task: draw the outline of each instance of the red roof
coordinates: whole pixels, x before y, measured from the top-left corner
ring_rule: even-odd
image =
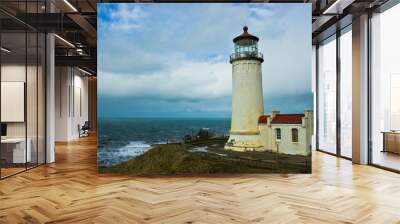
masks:
[[[249,32],[248,34],[248,28],[249,27],[245,26],[243,28],[243,33],[233,39],[233,42],[236,42],[243,39],[251,39],[258,42],[259,40],[259,38],[255,36],[250,34]]]
[[[259,117],[258,122],[261,123],[267,123],[267,118],[270,116],[268,115],[263,115]]]
[[[271,124],[302,124],[302,117],[306,116],[303,114],[276,114],[274,118],[272,119]],[[258,122],[261,123],[267,123],[267,120],[270,115],[263,115],[259,117]]]
[[[303,114],[278,114],[272,119],[271,124],[302,124],[302,117],[306,116]]]

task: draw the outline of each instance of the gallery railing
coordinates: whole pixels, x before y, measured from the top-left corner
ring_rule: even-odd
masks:
[[[231,63],[236,60],[251,59],[255,59],[260,61],[263,62],[263,54],[259,52],[242,52],[238,53],[234,53],[230,55],[230,61]]]

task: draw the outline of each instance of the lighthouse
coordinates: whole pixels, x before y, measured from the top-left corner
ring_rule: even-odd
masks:
[[[233,39],[234,45],[234,52],[230,57],[230,62],[232,65],[232,111],[230,136],[225,146],[225,149],[237,151],[259,151],[263,150],[263,144],[260,138],[259,118],[264,115],[262,80],[262,71],[263,55],[258,50],[258,44],[259,38],[253,35],[248,32],[248,26],[243,26],[243,33]]]
[[[232,110],[230,134],[228,141],[225,145],[225,150],[243,151],[265,151],[288,154],[307,155],[311,154],[311,138],[313,131],[313,112],[305,109],[304,113],[294,114],[282,114],[278,111],[271,111],[269,115],[264,115],[263,95],[262,84],[262,71],[263,55],[258,50],[258,44],[259,38],[253,35],[248,32],[248,27],[244,25],[242,34],[233,39],[234,45],[234,52],[230,57],[230,62],[232,65]]]

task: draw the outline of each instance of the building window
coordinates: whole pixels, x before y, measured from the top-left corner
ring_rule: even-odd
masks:
[[[292,142],[298,142],[298,129],[294,128],[292,128]]]
[[[279,141],[281,140],[281,130],[282,129],[279,128],[275,129],[276,135],[276,140]]]

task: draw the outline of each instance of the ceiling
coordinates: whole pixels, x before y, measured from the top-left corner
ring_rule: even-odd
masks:
[[[96,0],[46,0],[28,0],[0,0],[0,21],[2,33],[2,45],[13,50],[5,57],[10,60],[20,58],[27,53],[28,59],[34,56],[37,49],[36,45],[28,43],[28,45],[25,44],[25,32],[27,32],[28,42],[38,33],[49,32],[55,33],[55,64],[61,66],[78,66],[96,75],[97,67],[97,21]],[[28,33],[36,33],[32,36]],[[44,47],[40,44],[39,48]]]
[[[313,7],[312,28],[313,44],[316,44],[330,36],[336,32],[336,31],[341,29],[352,23],[352,18],[358,16],[363,13],[372,12],[379,7],[390,0],[313,0]]]
[[[97,66],[97,15],[96,4],[110,2],[134,2],[132,1],[104,0],[47,0],[47,5],[45,0],[1,0],[0,5],[0,18],[2,31],[8,34],[3,38],[8,38],[15,41],[14,48],[19,49],[17,44],[22,44],[19,36],[18,33],[26,30],[44,32],[53,32],[59,35],[55,38],[56,52],[56,65],[78,66],[91,72],[96,74]],[[250,2],[291,3],[312,3],[312,28],[313,44],[317,43],[322,39],[336,32],[338,25],[343,26],[351,22],[351,18],[361,13],[378,7],[389,0],[278,0],[256,1]],[[162,1],[143,1],[146,2],[172,2],[168,0]],[[209,0],[205,0],[197,2],[209,2]]]

